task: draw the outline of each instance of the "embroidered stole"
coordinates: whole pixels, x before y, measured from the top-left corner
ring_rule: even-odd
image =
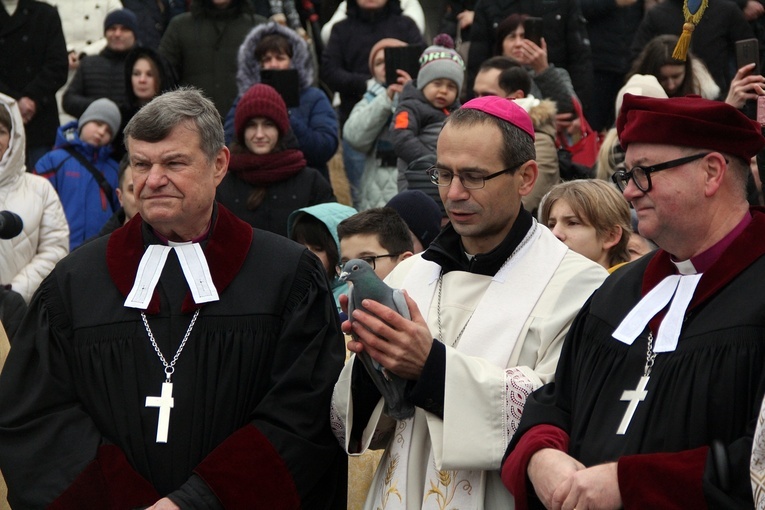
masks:
[[[484,358],[503,369],[507,367],[523,329],[530,315],[568,250],[565,245],[557,240],[546,228],[532,228],[524,240],[525,244],[495,275],[471,316],[458,345],[452,345],[454,337],[442,339],[445,344],[468,356]],[[394,436],[378,469],[373,487],[375,506],[387,509],[406,509],[407,485],[411,480],[408,471],[411,454],[423,448],[424,437],[431,436],[438,441],[443,439],[443,422],[431,416],[427,417],[419,408],[414,417],[397,422]],[[428,445],[430,450],[424,480],[422,509],[432,510],[441,509],[447,497],[449,508],[478,509],[483,507],[485,479],[483,471],[448,471],[436,469],[442,464],[442,459],[435,459],[432,446]],[[417,303],[421,312],[427,315],[436,296],[441,267],[421,258],[415,262],[405,278],[402,286]],[[421,424],[414,421],[419,415]],[[423,469],[420,465],[411,469]]]

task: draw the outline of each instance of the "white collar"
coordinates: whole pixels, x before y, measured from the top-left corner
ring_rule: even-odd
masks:
[[[651,320],[655,316],[671,302],[669,309],[660,325],[654,351],[658,352],[670,352],[676,349],[687,310],[702,274],[692,274],[672,275],[668,276],[643,297],[631,310],[612,334],[614,338],[630,346],[643,331]]]
[[[170,251],[175,250],[180,264],[194,300],[198,304],[220,300],[217,291],[213,282],[204,253],[199,243],[176,243],[170,242],[170,246],[153,244],[148,247],[140,262],[133,287],[125,301],[124,306],[144,310],[148,307]]]

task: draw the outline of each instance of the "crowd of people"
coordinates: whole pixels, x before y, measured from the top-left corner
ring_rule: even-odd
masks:
[[[247,508],[386,509],[474,509],[765,508],[765,305],[757,291],[765,253],[761,167],[765,167],[765,108],[765,2],[724,0],[572,0],[320,0],[0,0],[0,106],[0,469],[10,508],[148,508],[152,510]]]

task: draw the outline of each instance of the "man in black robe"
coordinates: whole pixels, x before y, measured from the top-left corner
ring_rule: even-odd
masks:
[[[640,232],[662,248],[614,272],[580,312],[565,341],[554,381],[530,396],[503,467],[503,481],[516,498],[517,508],[594,509],[617,508],[751,508],[753,504],[748,475],[752,436],[765,386],[765,307],[761,289],[765,267],[765,212],[748,208],[745,190],[750,160],[765,144],[758,125],[730,106],[696,97],[654,99],[626,94],[617,125],[621,143],[626,149],[626,171],[617,172],[614,179],[637,212]]]
[[[229,159],[220,118],[213,104],[191,88],[160,95],[133,118],[125,130],[139,214],[110,236],[90,242],[60,262],[36,293],[0,378],[0,466],[7,480],[12,508],[270,508],[345,508],[346,459],[331,431],[329,412],[332,389],[344,361],[344,347],[331,290],[319,260],[303,247],[281,237],[253,229],[214,202],[215,188],[226,172]]]

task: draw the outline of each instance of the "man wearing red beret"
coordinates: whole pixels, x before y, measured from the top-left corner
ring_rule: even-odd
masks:
[[[748,207],[745,190],[750,160],[765,144],[760,127],[728,104],[691,97],[657,99],[626,95],[617,125],[621,143],[626,149],[626,169],[615,174],[613,179],[637,212],[640,232],[662,248],[613,273],[579,313],[566,338],[554,382],[529,396],[502,470],[503,482],[515,496],[517,508],[592,509],[753,508],[749,471],[752,438],[765,385],[765,300],[760,289],[765,273],[765,211]]]

